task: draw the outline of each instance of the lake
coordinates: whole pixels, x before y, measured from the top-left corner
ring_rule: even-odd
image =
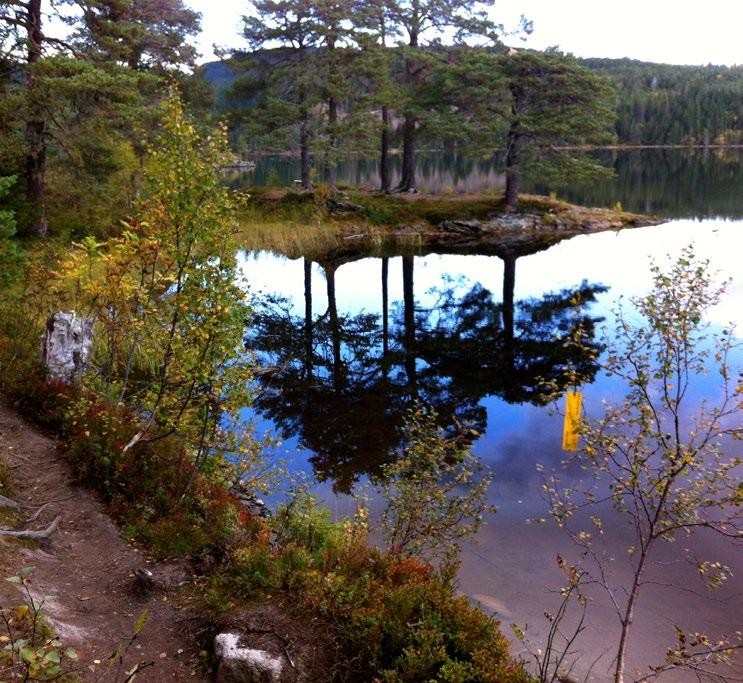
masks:
[[[603,150],[595,153],[596,161],[614,170],[614,178],[568,184],[558,182],[550,185],[528,179],[524,179],[524,191],[548,194],[554,191],[562,198],[581,205],[613,207],[619,201],[626,210],[673,217],[740,217],[743,185],[743,152],[739,149],[709,149],[705,151],[684,149],[646,149],[642,150]],[[417,155],[417,175],[420,190],[438,193],[469,193],[505,188],[505,181],[502,154],[486,154],[479,158],[456,154],[422,152]],[[300,177],[298,159],[284,156],[261,156],[256,158],[255,171],[231,173],[228,178],[233,187],[263,186],[270,183],[289,186]],[[338,164],[338,183],[371,189],[379,188],[377,160],[360,157],[344,159]],[[393,185],[399,178],[400,156],[392,155],[391,162]]]
[[[574,237],[541,251],[505,261],[494,256],[412,252],[380,258],[363,257],[318,263],[261,253],[242,255],[244,271],[260,301],[246,339],[261,365],[275,370],[261,377],[256,404],[246,418],[284,438],[276,454],[287,458],[292,468],[317,479],[317,490],[340,515],[353,511],[352,493],[399,448],[404,412],[418,400],[435,408],[443,428],[477,433],[472,450],[496,475],[488,497],[499,509],[482,529],[475,544],[464,549],[459,577],[461,590],[507,624],[526,625],[537,641],[545,629],[544,609],[555,610],[562,577],[555,563],[555,554],[574,555],[567,537],[552,524],[538,525],[529,521],[546,513],[536,466],[557,467],[566,454],[561,450],[564,391],[581,386],[586,414],[599,417],[603,399],[619,400],[626,388],[594,367],[588,351],[603,352],[603,327],[610,326],[617,303],[646,292],[651,285],[650,261],[676,257],[690,242],[722,278],[732,278],[725,301],[712,311],[710,322],[718,329],[732,321],[743,331],[743,184],[740,155],[680,154],[681,162],[658,165],[656,153],[627,155],[608,189],[603,183],[559,194],[594,205],[621,203],[625,208],[657,211],[674,219],[658,226]],[[640,598],[630,649],[631,665],[660,663],[674,636],[671,624],[716,635],[742,628],[743,594],[738,576],[743,568],[740,550],[700,539],[682,546],[703,556],[731,565],[736,574],[720,591],[706,592],[690,564],[678,561],[682,543],[667,546],[648,576],[658,583],[645,588]],[[611,657],[603,654],[617,641],[618,624],[607,602],[597,592],[589,613],[590,626],[578,648],[585,655],[576,671],[585,673],[597,657],[590,680],[605,680]],[[609,550],[618,557],[612,570],[619,581],[626,572],[629,535],[624,522],[610,517],[605,529]],[[718,381],[712,374],[692,386],[692,402],[718,397]],[[732,366],[743,369],[743,353],[736,352]],[[683,680],[674,673],[664,680]],[[581,345],[570,344],[580,334]]]

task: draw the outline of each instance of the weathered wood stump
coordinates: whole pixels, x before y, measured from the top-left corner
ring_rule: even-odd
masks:
[[[92,319],[79,317],[74,311],[60,311],[51,315],[47,321],[42,340],[42,360],[47,370],[49,379],[61,381],[68,384],[74,383],[86,369],[92,343]]]

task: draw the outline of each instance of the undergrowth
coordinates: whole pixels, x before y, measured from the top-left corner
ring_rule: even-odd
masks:
[[[351,520],[331,521],[329,512],[301,494],[279,510],[269,522],[260,521],[250,534],[233,545],[219,571],[212,575],[203,588],[203,601],[215,617],[237,601],[276,600],[300,617],[320,618],[325,636],[331,641],[338,656],[334,670],[328,672],[327,680],[347,681],[376,680],[394,683],[405,681],[478,681],[518,683],[532,680],[520,664],[511,659],[508,643],[500,631],[499,622],[472,605],[465,597],[456,595],[455,583],[456,563],[445,562],[438,568],[418,558],[384,552],[368,543],[366,518],[362,513]]]

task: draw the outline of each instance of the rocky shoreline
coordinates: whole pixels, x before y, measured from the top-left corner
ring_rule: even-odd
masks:
[[[517,212],[494,212],[486,218],[446,219],[434,224],[418,223],[403,227],[385,228],[376,233],[358,229],[350,234],[348,228],[344,229],[335,243],[320,253],[314,253],[313,257],[320,261],[351,258],[385,253],[397,249],[422,254],[434,252],[439,253],[492,255],[526,255],[543,250],[563,240],[579,235],[659,225],[667,219],[613,209],[581,207],[545,197],[529,196],[529,204],[537,206],[539,210],[528,210]]]

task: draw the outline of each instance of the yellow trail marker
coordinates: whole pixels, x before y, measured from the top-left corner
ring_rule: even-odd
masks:
[[[581,413],[582,397],[582,392],[566,393],[566,401],[564,423],[562,449],[568,451],[574,451],[578,450],[579,436],[579,422]]]

